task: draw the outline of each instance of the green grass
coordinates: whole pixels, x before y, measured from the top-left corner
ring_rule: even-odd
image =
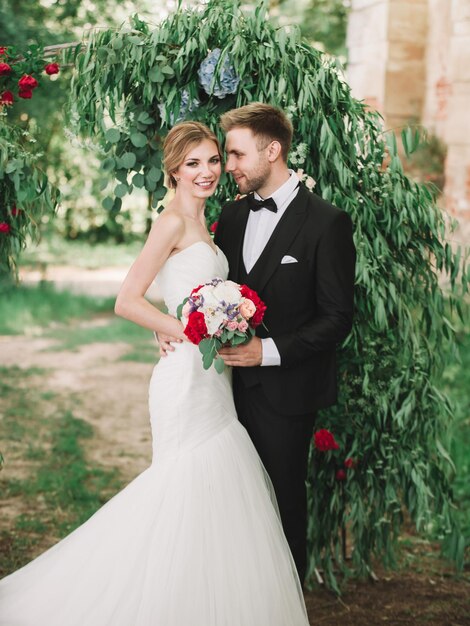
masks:
[[[3,367],[0,371],[0,394],[3,417],[1,421],[2,442],[1,447],[5,457],[5,465],[0,477],[2,495],[7,501],[16,497],[21,498],[23,513],[16,518],[13,529],[0,533],[0,549],[2,556],[0,575],[9,573],[27,562],[35,545],[42,540],[64,536],[86,520],[122,486],[118,471],[106,469],[87,460],[85,454],[87,443],[93,436],[93,430],[89,423],[75,417],[69,407],[70,399],[42,393],[40,381],[33,385],[30,380],[31,376],[41,374],[36,369],[8,368]],[[16,457],[21,459],[22,470],[27,470],[27,478],[18,478],[9,474],[9,468],[14,466]],[[52,399],[54,410],[49,411]]]
[[[95,326],[67,326],[47,331],[44,336],[58,340],[49,350],[68,350],[75,351],[84,345],[98,342],[103,343],[110,343],[121,342],[129,344],[129,351],[122,355],[119,360],[147,363],[156,363],[159,357],[158,349],[154,340],[153,335],[150,331],[124,319],[115,317],[111,317],[106,323]]]
[[[133,345],[143,342],[149,342],[152,338],[152,333],[148,330],[121,318],[115,317],[111,317],[104,324],[100,324],[96,326],[68,326],[50,330],[45,333],[45,337],[57,339],[58,343],[53,349],[62,350],[74,350],[83,345],[98,342],[126,342]]]
[[[113,312],[114,298],[96,298],[73,294],[67,291],[57,291],[51,285],[45,283],[35,286],[4,286],[0,293],[0,335],[35,334],[58,340],[51,350],[77,350],[83,345],[98,342],[124,342],[129,344],[129,351],[122,356],[120,360],[153,363],[158,360],[158,352],[151,332],[131,322],[115,316]],[[93,318],[107,316],[105,320],[99,319],[101,323],[93,324]],[[84,321],[92,323],[80,324]]]
[[[65,291],[58,291],[46,283],[35,286],[28,286],[2,285],[0,292],[0,335],[7,335],[28,334],[49,326],[53,323],[63,323],[71,319],[87,318],[98,313],[112,312],[114,304],[114,298],[98,298],[75,294]]]
[[[69,241],[57,234],[44,235],[39,244],[31,243],[22,253],[20,259],[20,267],[38,267],[50,265],[64,265],[88,269],[97,269],[105,267],[124,266],[129,266],[137,256],[141,249],[145,240],[145,235],[133,242],[124,244],[108,243],[91,244],[85,241]]]

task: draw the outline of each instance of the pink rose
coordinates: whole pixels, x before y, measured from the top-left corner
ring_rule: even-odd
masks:
[[[9,224],[5,222],[0,222],[0,233],[4,233],[8,234],[9,233],[11,229]]]
[[[242,320],[242,321],[238,323],[238,330],[240,330],[242,332],[246,332],[246,331],[248,328],[248,323],[246,320]]]
[[[234,331],[238,330],[238,325],[236,321],[233,320],[228,322],[227,326],[226,326],[229,331]]]
[[[252,300],[248,299],[249,298],[244,298],[241,302],[240,306],[239,307],[240,314],[247,320],[251,318],[254,314],[256,310],[256,307]]]

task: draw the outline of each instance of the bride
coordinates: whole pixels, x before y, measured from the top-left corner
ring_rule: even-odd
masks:
[[[228,277],[228,262],[220,249],[215,248],[207,231],[204,214],[205,200],[215,192],[221,173],[221,150],[215,134],[198,122],[181,122],[169,132],[164,145],[164,165],[169,185],[176,190],[173,199],[155,222],[144,247],[128,273],[116,300],[116,313],[144,327],[179,339],[172,355],[156,364],[150,383],[149,398],[153,446],[153,464],[74,532],[23,568],[0,581],[0,626],[308,626],[308,620],[296,569],[282,528],[271,484],[244,426],[238,422],[233,400],[229,373],[218,374],[214,368],[204,371],[198,347],[186,341],[181,322],[175,317],[176,309],[193,288],[217,276]],[[155,276],[169,313],[163,314],[143,297]]]

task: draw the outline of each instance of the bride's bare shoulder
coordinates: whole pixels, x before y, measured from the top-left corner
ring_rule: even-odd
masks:
[[[183,216],[178,213],[178,212],[171,209],[164,209],[154,221],[150,232],[149,237],[162,237],[172,239],[183,235],[185,228],[185,224]]]

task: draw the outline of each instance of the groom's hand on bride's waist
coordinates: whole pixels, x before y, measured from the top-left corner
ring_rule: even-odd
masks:
[[[225,364],[229,366],[240,367],[251,367],[261,365],[263,355],[261,338],[253,337],[248,343],[234,347],[225,347],[220,350],[219,354],[223,359]]]

